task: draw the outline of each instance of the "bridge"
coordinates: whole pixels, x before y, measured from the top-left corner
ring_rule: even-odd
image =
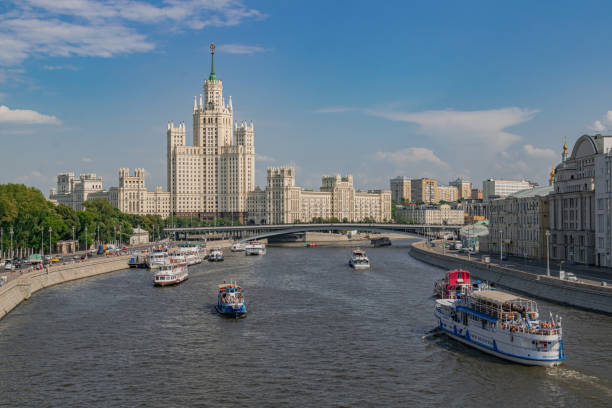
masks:
[[[321,223],[317,224],[289,224],[267,225],[224,226],[192,227],[171,227],[163,229],[166,235],[173,234],[178,238],[182,235],[184,239],[188,239],[188,235],[203,234],[220,236],[220,235],[235,239],[239,239],[243,242],[268,238],[288,234],[303,233],[311,231],[347,231],[354,230],[379,233],[395,233],[409,235],[419,235],[426,236],[435,231],[449,231],[458,235],[458,230],[464,225],[432,225],[410,224],[364,223]]]

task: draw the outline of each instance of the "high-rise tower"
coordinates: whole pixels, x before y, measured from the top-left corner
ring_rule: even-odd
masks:
[[[211,43],[211,71],[203,86],[203,93],[193,99],[193,146],[185,146],[184,127],[176,131],[168,127],[168,189],[173,195],[173,213],[180,215],[197,215],[209,219],[221,217],[243,220],[246,210],[246,194],[254,189],[254,129],[253,124],[234,125],[231,95],[227,104],[223,97],[223,82],[215,76],[214,59],[215,45]]]

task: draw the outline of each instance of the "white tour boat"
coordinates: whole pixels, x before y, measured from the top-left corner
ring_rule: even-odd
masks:
[[[178,256],[183,256],[185,261],[189,266],[201,263],[203,258],[202,253],[201,255],[202,249],[200,246],[189,246],[187,247],[183,247],[179,248]]]
[[[158,269],[163,266],[169,263],[169,257],[167,252],[153,252],[147,256],[145,261],[147,268],[152,269]]]
[[[252,255],[265,255],[266,253],[266,247],[263,243],[255,242],[251,242],[253,243],[248,243],[245,247],[245,253],[247,256]]]
[[[154,279],[154,286],[168,286],[178,284],[188,279],[188,267],[183,263],[169,263],[162,266],[156,273]]]
[[[212,248],[208,256],[208,261],[211,262],[219,262],[224,261],[224,256],[223,252],[220,249],[216,248]]]
[[[437,299],[434,313],[438,321],[439,328],[450,337],[484,352],[510,361],[527,365],[552,366],[561,364],[565,357],[563,347],[561,319],[550,314],[549,320],[540,320],[536,302],[532,300],[519,297],[515,295],[495,290],[471,291],[459,299]]]
[[[357,249],[352,252],[352,255],[349,261],[350,266],[355,269],[366,269],[370,268],[370,263],[369,259],[366,254],[364,250]]]
[[[243,252],[246,250],[246,246],[243,244],[239,242],[237,242],[233,244],[231,248],[231,252]]]

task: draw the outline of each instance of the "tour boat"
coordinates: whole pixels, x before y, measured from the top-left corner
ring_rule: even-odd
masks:
[[[484,290],[470,291],[460,298],[452,299],[437,299],[434,314],[438,320],[438,327],[450,337],[484,352],[510,361],[527,365],[548,366],[560,365],[565,358],[563,346],[561,318],[551,316],[546,320],[540,320],[536,302],[503,291]]]
[[[434,283],[434,293],[438,298],[447,299],[454,299],[464,295],[471,289],[470,272],[463,270],[452,270],[447,272],[444,278]]]
[[[370,262],[364,250],[357,249],[352,252],[352,255],[349,261],[350,266],[355,269],[366,269],[370,268]]]
[[[201,248],[198,246],[187,246],[179,248],[179,255],[184,257],[185,262],[190,266],[193,265],[198,264],[202,262]]]
[[[153,252],[147,256],[145,261],[146,265],[149,269],[158,269],[164,265],[168,264],[168,252]]]
[[[313,247],[317,247],[317,243],[313,242],[310,242],[306,244],[306,247],[312,248]]]
[[[245,253],[247,256],[250,255],[265,255],[266,253],[266,248],[264,244],[262,243],[257,242],[254,242],[247,244],[245,248]]]
[[[188,279],[188,267],[183,263],[169,263],[160,267],[159,271],[156,272],[154,279],[154,286],[168,286],[178,284]]]
[[[243,244],[239,242],[237,242],[233,244],[231,248],[231,252],[243,252],[246,250],[246,246]]]
[[[219,285],[218,298],[218,302],[216,306],[217,312],[223,315],[229,316],[237,318],[246,315],[247,311],[244,301],[244,296],[242,292],[242,288],[235,283],[226,283]]]
[[[208,261],[211,262],[219,262],[224,260],[224,256],[222,251],[218,248],[214,248],[213,250],[212,248],[208,256]]]

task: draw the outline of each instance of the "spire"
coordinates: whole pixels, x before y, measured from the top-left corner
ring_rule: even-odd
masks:
[[[196,96],[194,96],[193,107],[194,113],[197,109]]]
[[[549,184],[549,185],[553,185],[553,184],[555,180],[555,171],[554,164],[553,162],[552,168],[550,173]]]
[[[215,44],[213,43],[211,43],[210,48],[211,58],[212,56],[211,63],[211,72],[208,79],[212,81],[213,81],[217,80],[216,75],[214,69],[214,60]]]
[[[567,138],[565,136],[563,148],[562,161],[564,162],[567,160],[568,154]]]

